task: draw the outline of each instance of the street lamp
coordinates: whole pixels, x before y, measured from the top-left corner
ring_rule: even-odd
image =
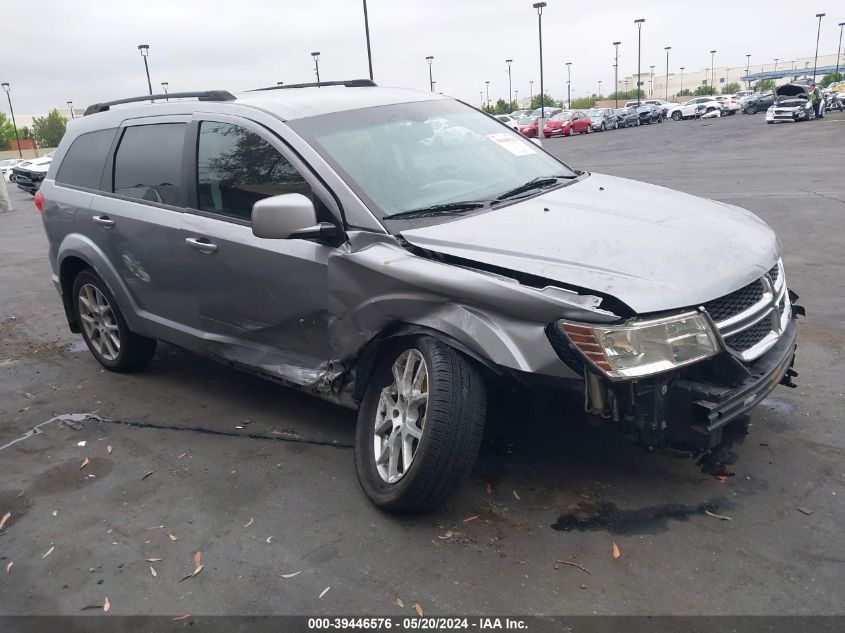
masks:
[[[23,158],[15,118],[12,104],[10,96],[10,84],[7,82],[3,82],[0,86],[6,92],[10,110],[14,131],[15,135],[15,139],[17,144],[20,158]]]
[[[571,108],[571,66],[572,62],[566,62],[565,64],[567,68],[567,108]]]
[[[532,5],[533,8],[537,9],[538,17],[539,49],[540,75],[540,104],[541,114],[540,119],[545,119],[544,100],[544,87],[543,64],[542,30],[542,14],[543,8],[548,4],[545,2],[537,2]],[[542,125],[538,125],[538,134],[543,138]]]
[[[363,0],[363,9],[365,25],[365,32],[367,48],[368,61],[369,73],[369,77],[372,82],[373,78],[373,74],[372,61],[370,39],[367,5],[367,0]]]
[[[650,86],[649,93],[650,91],[650,96],[653,96],[654,88],[654,72],[655,66],[651,64],[650,69]]]
[[[75,119],[74,113],[73,110],[73,105],[72,101],[67,101],[67,104],[69,108],[72,119],[72,120]]]
[[[148,83],[149,95],[153,94],[151,86],[150,76],[149,71],[147,58],[149,53],[149,45],[145,44],[140,44],[142,45],[138,45],[138,49],[143,59],[144,63],[147,81]]]
[[[750,80],[748,76],[750,72],[750,59],[751,55],[750,54],[746,54],[747,59],[746,76],[747,89],[751,90],[750,89]]]
[[[508,108],[510,108],[513,102],[513,96],[511,76],[511,65],[513,61],[512,59],[506,59],[505,61],[508,66],[509,91],[509,97]]]
[[[516,109],[520,109],[519,107],[518,94],[519,90],[517,89],[513,91],[515,96],[514,99],[516,103],[517,107]]]
[[[680,84],[679,93],[683,91],[683,78],[685,67],[680,67],[681,75],[680,80]]]
[[[434,90],[434,85],[432,71],[432,65],[434,57],[432,56],[428,56],[425,58],[428,63],[429,67],[430,89],[432,93]]]
[[[484,92],[482,91],[480,91],[480,101],[481,107],[483,110],[484,104]]]
[[[486,89],[486,96],[487,106],[489,109],[490,105],[489,88],[490,81],[485,81]]]
[[[636,88],[637,96],[637,106],[640,107],[640,89],[639,89],[641,82],[641,29],[642,25],[645,21],[645,19],[637,19],[633,22],[637,24],[638,30],[638,54],[637,77],[637,84]]]
[[[319,61],[320,51],[315,51],[310,53],[313,58],[315,63],[315,70],[317,82],[319,85],[320,81],[319,66]]]
[[[665,100],[668,101],[668,86],[669,64],[669,51],[671,50],[671,46],[667,46],[663,48],[666,52],[666,66],[665,89]]]
[[[168,93],[169,82],[164,81],[166,82],[161,82],[161,86],[163,91],[165,95],[169,94]],[[169,98],[166,96],[166,100],[169,101]]]
[[[777,69],[777,65],[778,65],[779,58],[774,58],[774,70],[776,73]]]
[[[602,80],[598,80],[598,94],[597,96],[600,100],[601,96],[601,88]]]
[[[843,26],[845,26],[845,22],[837,24],[840,26],[840,33],[839,44],[837,50],[837,56],[836,71],[837,75],[839,74],[840,58],[841,56],[842,42]]]
[[[715,94],[714,89],[714,61],[716,50],[711,50],[711,72],[710,93],[711,95]]]
[[[621,43],[620,41],[616,41],[612,43],[615,48],[614,80],[615,106],[618,109],[618,89],[619,85],[618,78],[618,48]]]
[[[276,85],[280,87],[283,86],[284,82],[280,81],[278,81]]]
[[[818,19],[818,25],[816,47],[815,52],[814,65],[813,82],[815,83],[817,68],[818,49],[819,43],[821,20],[826,14],[824,13],[819,13],[815,15]]]

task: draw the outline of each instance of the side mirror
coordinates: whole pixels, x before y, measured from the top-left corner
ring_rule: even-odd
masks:
[[[252,232],[256,237],[268,239],[326,239],[336,236],[337,229],[333,224],[325,222],[318,223],[313,203],[307,196],[297,193],[278,195],[260,200],[253,205],[252,212]]]

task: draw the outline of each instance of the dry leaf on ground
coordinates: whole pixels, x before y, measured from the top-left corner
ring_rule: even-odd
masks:
[[[705,509],[705,514],[711,517],[719,519],[725,521],[732,521],[732,518],[725,515],[721,515],[710,511]]]
[[[80,470],[85,468],[86,466],[90,464],[90,460],[87,456],[80,467]]]
[[[294,577],[302,573],[301,569],[300,571],[295,572],[287,574],[281,574],[281,578],[289,579]]]
[[[519,495],[516,490],[513,490],[513,495],[516,499],[521,501],[521,497]]]
[[[41,557],[42,560],[49,556],[54,550],[56,548],[53,546],[51,546]]]
[[[107,450],[108,454],[112,454],[113,450],[113,448],[111,445],[107,445]]]
[[[151,564],[149,567],[150,572],[153,577],[157,577],[157,573],[155,569],[154,569]]]
[[[160,558],[146,558],[148,559],[144,559],[148,562],[159,562],[163,560]]]
[[[154,474],[154,471],[147,471],[149,472],[145,473],[141,479],[141,481],[145,480],[153,474]]]
[[[331,586],[328,586],[320,593],[319,598],[320,599],[321,599],[328,593],[331,588]]]
[[[5,525],[11,517],[12,516],[10,512],[6,512],[0,520],[0,530],[2,530],[3,529]]]
[[[107,613],[110,610],[111,606],[108,597],[106,597],[103,606],[103,611]]]
[[[479,518],[479,515],[472,515],[467,517],[462,520],[463,523],[467,523],[475,520]]]
[[[415,610],[419,617],[423,617],[424,614],[422,606],[418,603],[415,602],[413,606]]]
[[[249,521],[244,525],[241,527],[246,528],[247,528],[251,526],[254,522],[254,518],[251,517]]]
[[[198,550],[198,551],[194,553],[193,559],[195,564],[195,567],[200,567],[201,563],[201,560],[202,556],[201,551]]]
[[[614,541],[612,544],[612,555],[614,559],[616,559],[620,558],[621,554],[620,550],[616,543]]]
[[[178,537],[173,534],[169,533],[167,533],[167,535],[171,541],[177,541],[178,539]]]
[[[14,563],[14,561],[10,561],[5,568],[5,570],[7,574],[11,572],[10,571]]]
[[[399,598],[397,597],[396,599],[396,603],[398,607],[404,609],[404,605],[403,601]]]

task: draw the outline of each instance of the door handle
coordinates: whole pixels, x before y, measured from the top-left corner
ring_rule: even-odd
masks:
[[[106,215],[96,215],[91,219],[96,223],[106,228],[111,228],[115,226],[115,222]]]
[[[210,242],[205,238],[186,238],[185,241],[190,247],[207,254],[208,254],[218,251],[218,246]]]

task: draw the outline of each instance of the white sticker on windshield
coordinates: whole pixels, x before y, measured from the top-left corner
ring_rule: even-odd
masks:
[[[496,133],[487,135],[487,138],[496,143],[511,153],[516,156],[522,156],[536,154],[536,150],[527,143],[515,137],[510,133]]]

